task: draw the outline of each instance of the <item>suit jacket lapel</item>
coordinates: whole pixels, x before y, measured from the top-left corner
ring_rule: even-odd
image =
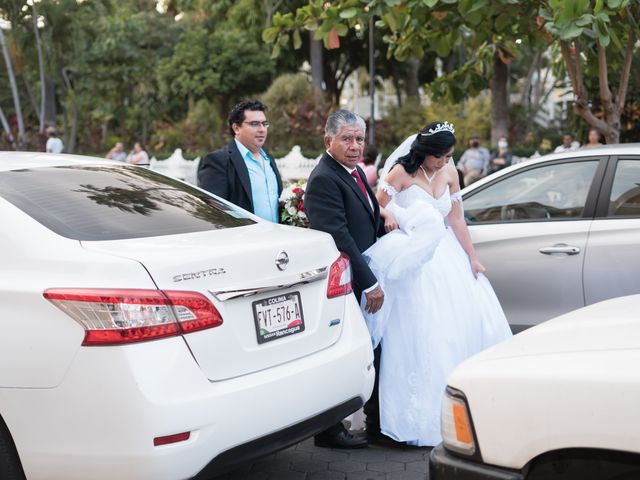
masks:
[[[364,195],[353,178],[339,162],[332,158],[329,154],[325,153],[322,160],[326,162],[348,186],[352,189],[354,193],[364,205],[366,209],[374,220],[375,222],[375,214],[369,201]],[[372,199],[372,203],[375,207],[376,202],[372,192],[368,187],[365,181],[365,185]]]
[[[362,179],[366,189],[372,201],[371,204],[373,207],[373,211],[374,219],[378,218],[380,209],[375,195],[369,184],[365,174],[358,166],[357,168],[359,173]]]
[[[229,153],[231,160],[238,175],[241,184],[251,204],[253,210],[252,190],[251,189],[250,180],[248,170],[244,160],[241,155],[234,140],[233,139],[229,145]]]

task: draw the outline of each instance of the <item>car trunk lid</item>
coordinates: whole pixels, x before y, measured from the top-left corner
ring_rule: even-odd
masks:
[[[193,355],[207,377],[213,381],[235,377],[271,367],[325,349],[337,341],[341,332],[344,309],[344,296],[327,299],[328,271],[339,254],[330,236],[323,233],[261,222],[254,225],[215,231],[147,238],[82,243],[85,248],[137,260],[144,266],[160,290],[196,291],[206,296],[217,308],[223,319],[222,326],[184,335],[185,340]]]

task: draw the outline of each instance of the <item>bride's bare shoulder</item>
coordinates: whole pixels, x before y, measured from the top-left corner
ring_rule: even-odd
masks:
[[[392,167],[387,175],[384,180],[388,183],[392,185],[397,187],[401,187],[411,178],[402,165],[398,163]]]
[[[443,166],[443,169],[447,176],[449,179],[449,177],[457,179],[458,177],[457,170],[455,166],[450,163]]]

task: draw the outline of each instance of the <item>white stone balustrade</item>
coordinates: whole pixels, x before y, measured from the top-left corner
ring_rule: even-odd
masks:
[[[171,156],[164,160],[158,160],[154,157],[151,158],[150,163],[150,168],[154,170],[169,176],[183,180],[194,185],[197,185],[197,170],[200,159],[200,157],[190,160],[185,159],[182,155],[182,149],[177,148]]]
[[[194,185],[197,185],[197,171],[200,160],[200,156],[193,160],[188,160],[183,157],[182,149],[177,148],[169,158],[162,160],[157,160],[154,156],[150,161],[150,168],[166,175],[183,180]],[[296,145],[292,149],[287,155],[282,158],[275,160],[283,180],[288,181],[306,179],[320,158],[310,159],[303,156],[300,147]]]
[[[182,150],[178,148],[174,152],[170,157],[164,160],[157,160],[154,156],[150,162],[150,168],[161,173],[183,180],[197,186],[197,171],[200,160],[200,156],[193,160],[187,160],[182,155]],[[295,145],[289,153],[283,157],[275,160],[282,177],[283,181],[306,180],[313,169],[317,164],[320,157],[313,159],[304,157],[300,147]],[[527,157],[514,157],[513,164],[527,160]],[[537,151],[531,158],[535,158],[540,155]]]
[[[277,165],[283,180],[306,180],[315,166],[317,165],[320,157],[313,159],[306,158],[302,154],[301,148],[296,144],[287,155],[281,158],[276,160]]]

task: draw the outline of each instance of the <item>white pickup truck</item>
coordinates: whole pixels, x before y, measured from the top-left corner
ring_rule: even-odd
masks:
[[[464,362],[450,375],[442,412],[443,443],[434,449],[430,456],[430,480],[640,480],[640,294],[604,301],[561,316],[530,329]]]

